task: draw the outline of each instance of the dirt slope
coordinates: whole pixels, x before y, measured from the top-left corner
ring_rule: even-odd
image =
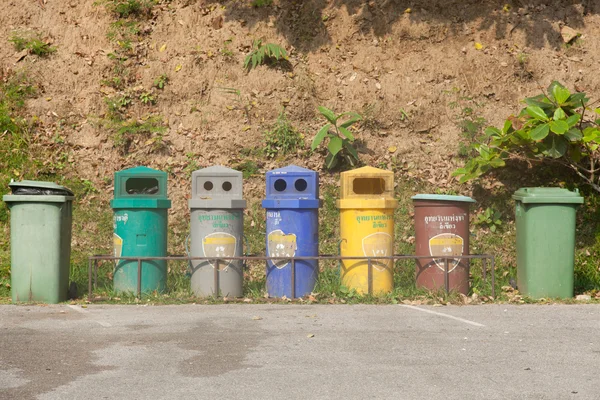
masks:
[[[38,97],[27,102],[28,112],[41,120],[37,136],[58,139],[61,152],[68,154],[68,166],[63,172],[91,180],[108,199],[112,182],[105,179],[121,168],[144,164],[171,172],[170,192],[175,204],[172,212],[180,217],[186,213],[191,161],[199,167],[217,164],[234,165],[243,158],[242,149],[262,148],[264,131],[273,123],[283,106],[291,122],[304,133],[307,146],[319,127],[315,107],[325,105],[338,111],[358,111],[367,117],[358,134],[363,163],[390,168],[393,162],[411,166],[400,171],[443,187],[455,184],[448,174],[463,161],[457,155],[461,133],[456,120],[467,107],[493,125],[519,108],[518,99],[538,92],[538,83],[545,87],[553,80],[599,93],[600,3],[593,1],[514,1],[508,6],[499,1],[275,1],[272,6],[253,8],[248,1],[161,1],[142,22],[124,66],[131,72],[126,86],[117,90],[102,82],[110,78],[116,63],[109,56],[119,44],[106,37],[116,17],[92,1],[6,0],[0,13],[0,61],[3,72],[26,70],[40,86]],[[149,115],[158,115],[168,127],[160,151],[150,149],[146,137],[136,139],[126,153],[114,143],[113,136],[102,123],[108,114],[104,98],[133,92],[127,117],[142,120]],[[254,38],[285,46],[291,56],[289,69],[261,66],[247,74],[241,67]],[[58,51],[46,59],[17,53],[8,41],[12,32],[26,30],[42,32]],[[296,156],[271,160],[257,157],[261,172],[292,162],[310,168],[322,168],[324,154],[301,152]],[[261,198],[264,188],[261,176],[248,180],[246,195],[251,199]],[[565,24],[582,34],[574,45],[565,45],[559,31]],[[164,90],[152,89],[153,81],[163,73],[170,79]],[[138,95],[152,92],[157,104],[142,104]],[[324,181],[337,181],[337,174],[323,174]],[[222,88],[239,90],[238,97]]]

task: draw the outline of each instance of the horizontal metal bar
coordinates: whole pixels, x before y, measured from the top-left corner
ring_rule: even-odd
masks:
[[[492,295],[495,299],[495,256],[487,254],[474,254],[470,255],[436,256],[426,255],[422,256],[412,255],[399,255],[375,257],[330,255],[287,257],[249,256],[225,257],[220,257],[218,261],[224,260],[231,261],[241,260],[244,261],[260,261],[289,260],[293,263],[305,260],[335,260],[339,261],[348,260],[359,260],[366,261],[371,264],[372,259],[379,260],[389,260],[393,261],[404,260],[411,260],[434,259],[444,260],[445,266],[445,285],[447,292],[449,289],[449,272],[447,269],[448,260],[462,260],[479,259],[491,261],[491,275]],[[140,292],[141,280],[139,275],[141,271],[141,265],[142,261],[155,261],[159,260],[174,261],[190,261],[194,260],[205,261],[215,261],[214,257],[195,257],[179,255],[160,257],[117,257],[110,255],[94,255],[89,257],[90,262],[94,261],[95,269],[98,261],[126,261],[138,263],[138,295]],[[219,296],[219,284],[218,269],[215,269],[215,296]],[[372,292],[372,282],[369,282],[369,292]],[[295,280],[295,273],[293,273],[291,278],[293,283]],[[487,268],[487,263],[483,263],[483,268]],[[92,294],[90,289],[88,296]],[[371,273],[369,278],[372,279],[372,273]],[[292,282],[293,288],[296,287]]]
[[[336,256],[325,255],[321,256],[270,257],[266,256],[249,256],[227,257],[220,257],[219,260],[253,260],[255,261],[280,260],[365,260],[369,257],[364,256]],[[165,260],[174,261],[194,261],[198,260],[205,261],[214,260],[214,257],[200,257],[178,256],[152,257],[118,257],[107,255],[95,255],[89,257],[90,260],[123,261],[136,261],[140,260],[145,261]],[[370,257],[379,260],[402,260],[435,259],[493,259],[494,255],[481,254],[476,255],[458,255],[450,257],[440,256],[430,256],[402,255],[386,256]]]

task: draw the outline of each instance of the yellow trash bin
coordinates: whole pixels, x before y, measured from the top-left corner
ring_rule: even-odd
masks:
[[[341,173],[341,197],[337,202],[337,206],[340,210],[341,257],[358,257],[362,256],[371,257],[372,273],[372,294],[390,293],[393,289],[393,260],[378,259],[377,256],[392,256],[394,248],[394,230],[393,215],[398,203],[394,198],[393,172],[370,167],[365,167]],[[360,293],[369,293],[369,280],[368,259],[356,259],[342,261],[342,284],[350,289],[355,289]]]

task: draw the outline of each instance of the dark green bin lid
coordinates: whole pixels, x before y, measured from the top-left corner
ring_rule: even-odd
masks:
[[[43,181],[24,180],[22,181],[14,182],[10,182],[9,185],[13,193],[21,189],[31,188],[32,189],[37,189],[45,193],[40,193],[40,195],[52,195],[73,196],[74,192],[66,187],[57,184],[53,182]]]
[[[578,189],[571,191],[567,189],[556,187],[534,187],[532,188],[522,188],[518,190],[513,194],[512,198],[523,203],[534,204],[552,203],[557,204],[583,204],[583,198],[579,193]]]
[[[475,203],[476,201],[470,197],[457,195],[450,195],[428,194],[418,194],[410,198],[413,200],[439,201],[462,202],[471,203]]]

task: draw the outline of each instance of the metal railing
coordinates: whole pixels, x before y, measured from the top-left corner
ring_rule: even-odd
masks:
[[[495,259],[493,255],[482,254],[480,255],[464,255],[447,257],[431,256],[402,255],[370,257],[360,256],[352,257],[344,256],[324,255],[309,257],[279,257],[257,256],[225,257],[216,258],[210,257],[173,256],[159,257],[118,257],[107,255],[96,255],[89,257],[88,266],[88,298],[91,302],[93,290],[97,286],[99,261],[124,261],[128,262],[137,261],[137,294],[141,299],[142,291],[142,270],[144,261],[206,261],[214,263],[214,278],[213,294],[216,298],[220,296],[219,275],[220,263],[224,261],[260,261],[289,260],[291,269],[290,273],[291,293],[291,298],[296,298],[295,288],[296,278],[296,262],[310,260],[335,260],[339,261],[352,260],[367,260],[368,276],[368,294],[373,294],[373,260],[389,260],[393,261],[404,260],[418,260],[427,259],[444,260],[444,286],[446,293],[450,293],[450,276],[449,261],[478,259],[482,260],[482,279],[487,282],[488,259],[490,263],[492,297],[495,297]]]

